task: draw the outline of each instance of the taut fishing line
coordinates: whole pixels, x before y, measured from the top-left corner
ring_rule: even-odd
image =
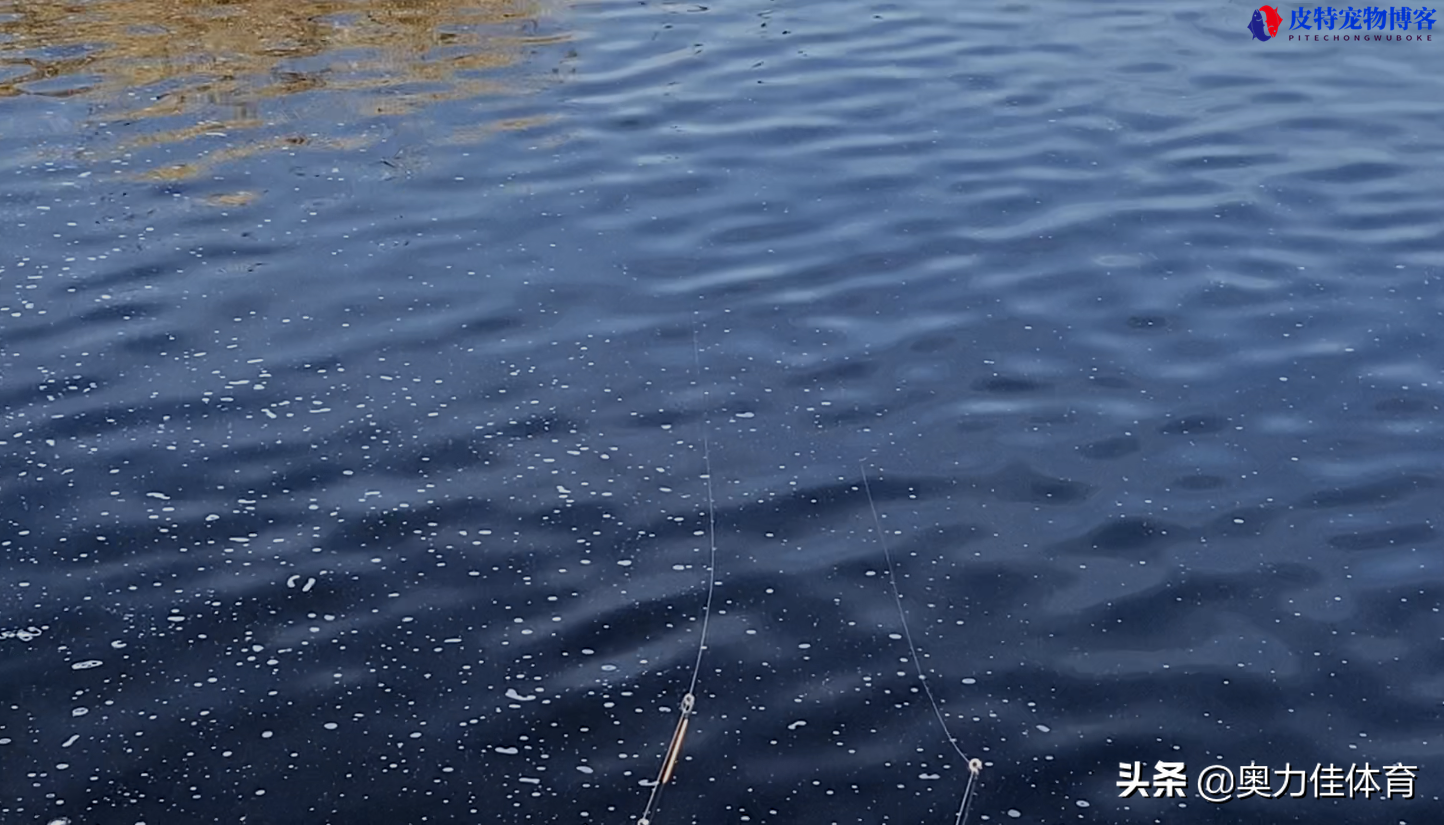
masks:
[[[894,562],[871,490],[865,461],[860,464],[864,488],[876,531],[886,562],[888,578],[900,619],[903,634],[919,681],[937,719],[950,745],[968,768],[969,775],[955,819],[955,825],[964,825],[983,765],[982,759],[968,757],[957,739],[950,730],[940,706],[930,686],[922,666],[910,631],[897,580]]]
[[[679,704],[679,716],[643,810],[636,820],[636,825],[651,825],[658,807],[662,790],[672,779],[680,757],[691,718],[696,711],[696,697],[706,645],[716,585],[716,562],[717,558],[715,500],[710,453],[710,420],[707,404],[710,395],[704,390],[701,436],[707,506],[707,590],[701,613],[701,623],[696,654],[688,687]],[[921,687],[949,744],[966,766],[969,774],[955,818],[955,825],[965,825],[983,765],[981,759],[968,756],[949,728],[945,716],[924,672],[908,623],[897,578],[895,564],[872,492],[865,462],[860,465],[864,489],[878,539],[885,558],[890,589],[897,609],[904,638]],[[702,370],[697,328],[694,320],[692,332],[694,370],[697,382],[702,383]]]
[[[697,652],[688,689],[680,702],[679,717],[643,812],[637,819],[636,825],[650,825],[658,804],[663,787],[671,780],[680,755],[691,717],[696,710],[696,695],[709,627],[716,581],[716,557],[715,508],[710,451],[709,416],[707,405],[711,395],[704,389],[704,399],[701,432],[707,502],[708,580],[706,598],[703,606]],[[695,373],[698,384],[703,383],[697,328],[694,320],[692,331]]]

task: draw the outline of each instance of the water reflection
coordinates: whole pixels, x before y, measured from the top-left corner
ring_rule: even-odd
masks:
[[[223,154],[210,153],[204,161],[167,164],[148,174],[169,179],[190,177],[215,163],[318,140],[276,128],[302,117],[314,128],[318,107],[336,122],[407,114],[434,103],[526,91],[554,74],[555,67],[527,66],[526,58],[540,48],[566,42],[543,0],[421,0],[296,2],[253,0],[243,3],[176,0],[109,0],[69,3],[0,0],[0,99],[27,95],[85,100],[87,123],[98,130],[113,129],[119,140],[111,155],[159,144],[185,143],[207,135],[251,133],[240,145],[230,140]],[[332,148],[345,148],[346,140],[318,139]],[[489,128],[524,128],[528,120]]]

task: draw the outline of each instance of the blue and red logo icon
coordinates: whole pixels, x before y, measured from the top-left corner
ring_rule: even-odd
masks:
[[[1273,7],[1265,5],[1253,11],[1252,19],[1248,27],[1254,38],[1260,41],[1267,41],[1276,36],[1283,19],[1277,9]]]

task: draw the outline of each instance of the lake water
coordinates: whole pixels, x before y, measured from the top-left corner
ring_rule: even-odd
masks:
[[[851,2],[170,2],[3,2],[0,14],[0,819],[7,823],[632,823],[642,812],[694,668],[709,573],[708,480],[715,500],[716,588],[689,735],[652,823],[952,823],[969,775],[919,688],[862,479],[865,468],[922,668],[962,752],[985,761],[969,822],[1439,822],[1444,759],[1444,544],[1435,522],[1443,483],[1444,32],[1424,41],[1297,42],[1250,38],[1248,4]],[[1206,802],[1195,782],[1210,765],[1262,767],[1273,798]],[[1185,762],[1184,796],[1120,795],[1120,762],[1151,783],[1159,762]]]

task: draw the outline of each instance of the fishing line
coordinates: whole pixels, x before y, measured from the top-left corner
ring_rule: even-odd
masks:
[[[889,582],[898,612],[904,637],[921,686],[950,745],[968,767],[969,775],[955,819],[955,825],[964,825],[969,808],[983,764],[981,759],[968,757],[949,728],[940,706],[928,682],[909,628],[896,575],[893,557],[886,540],[879,513],[872,495],[865,461],[860,463],[863,484],[877,534],[886,562]]]
[[[696,691],[699,680],[709,626],[716,581],[716,553],[715,506],[710,455],[709,417],[708,406],[710,395],[704,388],[703,395],[704,399],[701,432],[706,487],[708,558],[707,570],[708,582],[702,617],[696,656],[688,689],[679,706],[679,717],[643,812],[637,819],[636,825],[650,825],[663,788],[672,778],[696,703]],[[694,317],[692,329],[695,374],[698,385],[702,383],[702,371],[696,322]]]

